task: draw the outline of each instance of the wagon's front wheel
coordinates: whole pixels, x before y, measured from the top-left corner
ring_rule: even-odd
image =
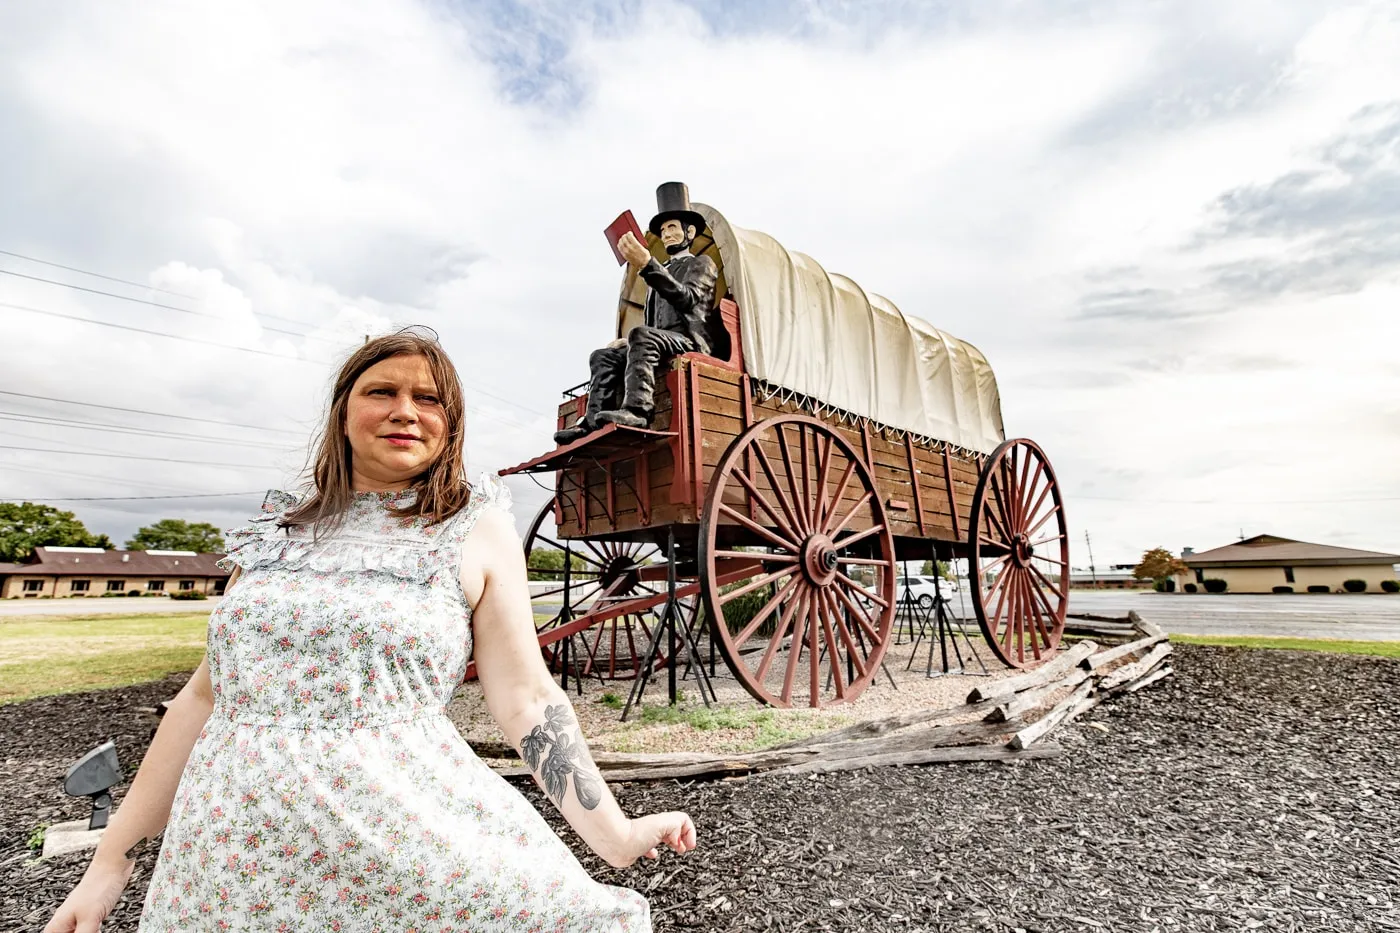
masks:
[[[978,622],[991,649],[1008,667],[1027,668],[1037,665],[1060,645],[1068,602],[1069,570],[1068,537],[1060,489],[1045,453],[1032,440],[1014,439],[1001,443],[984,466],[974,498],[969,528],[973,603]]]
[[[701,520],[699,561],[705,614],[712,634],[740,684],[759,701],[776,706],[826,706],[855,699],[876,676],[888,644],[896,608],[894,542],[881,499],[866,464],[844,437],[822,422],[806,416],[778,416],[754,426],[733,442],[712,476]]]

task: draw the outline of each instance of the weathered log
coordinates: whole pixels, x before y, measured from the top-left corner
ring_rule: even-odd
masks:
[[[1159,635],[1166,634],[1164,630],[1159,626],[1149,621],[1144,619],[1134,610],[1129,610],[1128,617],[1136,629],[1146,635]]]
[[[1010,721],[1021,714],[1042,704],[1047,697],[1061,689],[1077,686],[1092,675],[1089,670],[1074,669],[1066,676],[1043,686],[1029,689],[1013,696],[998,698],[1004,701],[995,707],[984,717],[984,721],[994,723]]]
[[[1127,685],[1124,690],[1129,693],[1135,692],[1174,673],[1172,666],[1168,664]]]
[[[839,742],[872,738],[917,725],[933,723],[943,720],[987,712],[995,706],[995,702],[940,708],[920,709],[854,724],[843,728],[775,745],[771,750],[775,750],[833,744]]]
[[[1096,705],[1101,697],[1093,695],[1094,685],[1093,681],[1086,681],[1081,684],[1066,698],[1054,707],[1042,718],[1017,732],[1008,743],[1008,747],[1015,750],[1025,749],[1060,725],[1069,721]]]
[[[1093,638],[1108,642],[1117,642],[1130,640],[1140,634],[1136,629],[1129,627],[1114,627],[1095,625],[1067,626],[1062,634],[1074,638]]]
[[[866,759],[882,755],[905,755],[924,752],[930,749],[983,744],[1007,734],[1017,727],[1017,723],[993,724],[974,722],[922,730],[910,730],[871,739],[839,742],[791,749],[774,749],[729,755],[712,755],[696,752],[661,754],[598,753],[595,760],[605,780],[616,782],[745,773],[795,766],[812,760],[837,761],[852,758]],[[528,768],[497,768],[497,773],[509,778],[529,777]]]
[[[1126,625],[1131,624],[1130,616],[1108,616],[1084,612],[1085,613],[1076,612],[1067,614],[1066,619],[1079,619],[1098,622],[1122,624]]]
[[[1043,684],[1073,668],[1082,660],[1096,651],[1099,647],[1095,642],[1086,640],[1081,642],[1034,670],[1027,673],[991,682],[973,689],[968,695],[967,702],[974,703],[994,697],[1002,698],[1025,689]]]
[[[518,759],[519,755],[514,747],[507,743],[495,740],[468,740],[469,745],[479,758],[499,758]]]
[[[1107,674],[1099,683],[1099,690],[1106,692],[1114,692],[1151,671],[1163,662],[1172,652],[1172,645],[1168,642],[1162,642],[1140,660],[1123,666]]]
[[[820,759],[767,772],[766,775],[788,775],[826,773],[875,767],[992,760],[1015,760],[1054,757],[1064,753],[1060,746],[1048,745],[1026,750],[1014,750],[1001,746],[981,745],[945,748],[935,748],[832,760]]]
[[[1130,655],[1140,655],[1153,646],[1168,639],[1165,634],[1158,634],[1139,639],[1117,647],[1098,652],[1086,658],[1079,665],[1089,671],[1098,671],[1119,660]]]

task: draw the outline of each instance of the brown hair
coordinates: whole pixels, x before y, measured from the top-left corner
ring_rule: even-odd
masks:
[[[328,413],[309,464],[314,489],[306,501],[288,513],[279,523],[283,527],[313,524],[316,535],[336,528],[354,497],[351,480],[351,449],[345,431],[349,395],[358,378],[369,368],[388,358],[405,355],[423,355],[435,382],[446,425],[445,435],[440,453],[410,485],[418,492],[413,501],[389,513],[401,519],[427,515],[436,524],[456,514],[468,503],[472,490],[465,477],[464,445],[465,435],[465,406],[461,385],[455,367],[429,328],[413,327],[366,341],[343,363],[334,384]]]

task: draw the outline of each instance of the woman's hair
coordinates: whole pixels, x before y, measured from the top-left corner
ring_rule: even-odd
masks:
[[[450,518],[468,503],[472,490],[465,477],[464,449],[465,431],[464,397],[456,369],[430,329],[414,327],[368,340],[345,360],[334,383],[328,412],[309,465],[314,487],[307,500],[284,516],[280,522],[283,527],[313,524],[317,534],[336,528],[354,497],[351,469],[352,451],[345,431],[350,393],[357,380],[367,370],[385,359],[406,355],[423,355],[434,380],[445,422],[444,442],[436,458],[410,484],[417,493],[412,502],[390,511],[399,519],[427,515],[434,524]]]

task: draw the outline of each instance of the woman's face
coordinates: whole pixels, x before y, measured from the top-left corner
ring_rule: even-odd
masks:
[[[350,390],[344,430],[352,452],[352,483],[355,492],[385,492],[402,490],[434,462],[442,448],[447,431],[446,417],[426,358],[420,355],[400,355],[380,361],[361,374]]]

